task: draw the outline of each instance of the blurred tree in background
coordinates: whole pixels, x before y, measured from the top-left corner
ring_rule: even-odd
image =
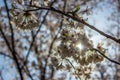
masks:
[[[0,11],[0,80],[119,80],[120,78],[120,38],[120,0],[1,0]]]

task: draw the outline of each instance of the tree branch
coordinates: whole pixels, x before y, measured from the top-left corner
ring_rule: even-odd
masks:
[[[11,48],[9,43],[4,33],[1,28],[0,26],[0,31],[4,40],[5,41],[8,48],[12,53],[12,48]]]
[[[98,49],[92,48],[93,49],[88,49],[90,50],[99,52],[102,56],[110,61],[119,65],[120,65],[120,63],[116,61],[111,59],[105,55],[100,51]]]
[[[6,8],[7,16],[9,21],[9,25],[11,30],[11,37],[12,41],[11,39],[12,45],[12,49],[13,49],[11,53],[12,53],[14,60],[16,64],[16,66],[20,75],[20,79],[23,80],[22,70],[21,69],[19,65],[18,59],[17,59],[14,45],[14,34],[13,30],[12,25],[10,22],[10,16],[8,7],[7,2],[6,0],[3,0]],[[8,43],[7,42],[7,44],[8,44]],[[9,49],[10,49],[10,48],[9,47]]]
[[[80,80],[81,80],[81,79],[77,73],[76,74],[76,70],[74,66],[69,60],[70,59],[66,59],[70,65],[71,65],[75,72],[75,73]]]
[[[9,58],[14,61],[14,58],[9,55],[6,54],[2,52],[0,52],[0,55],[2,55]],[[27,67],[26,69],[23,70],[27,73],[26,74],[32,79],[30,80],[34,80],[30,74],[29,70],[28,69]]]
[[[48,10],[56,12],[70,18],[78,22],[82,23],[90,28],[94,30],[100,34],[106,37],[111,39],[116,42],[120,44],[120,39],[116,39],[116,38],[109,35],[105,33],[91,25],[84,21],[84,20],[74,16],[72,16],[67,13],[65,13],[52,7],[49,8],[45,7],[37,7],[37,9],[33,9],[29,10],[26,11],[30,11],[43,10]]]
[[[6,54],[2,52],[0,52],[0,55],[2,55],[11,59],[13,59],[13,57],[11,57],[11,56]]]
[[[4,3],[6,8],[7,16],[9,21],[9,25],[11,30],[11,37],[12,41],[11,39],[13,51],[15,51],[15,50],[14,47],[15,49],[14,44],[14,34],[13,30],[12,25],[10,22],[11,19],[10,18],[9,10],[7,4],[6,0],[4,0]]]
[[[39,28],[35,34],[34,36],[33,34],[33,39],[28,50],[25,60],[22,67],[22,69],[27,62],[28,58],[30,54],[30,51],[37,36],[39,32],[40,31],[43,24],[44,23],[47,16],[49,12],[49,9],[44,16],[43,18],[43,22],[42,20],[40,27],[39,25]],[[56,0],[52,2],[51,5],[52,7],[53,4]],[[44,80],[45,78],[45,74],[43,74],[44,76]],[[29,71],[29,70],[28,69],[28,71]]]
[[[49,52],[49,53],[47,57],[47,59],[45,59],[45,71],[44,72],[46,73],[48,62],[49,57],[50,57],[53,46],[54,43],[57,38],[57,37],[61,30],[63,25],[63,17],[62,15],[62,19],[60,23],[59,29],[57,33],[53,39],[50,45]],[[67,1],[64,1],[63,12],[65,12],[66,6]],[[53,67],[53,69],[54,69],[54,68]],[[53,70],[52,69],[52,71],[53,71]],[[53,73],[52,72],[52,74],[53,74]]]
[[[24,62],[22,68],[26,63],[30,54],[30,51],[36,38],[37,36],[37,35],[41,29],[42,26],[45,21],[45,19],[49,12],[46,12],[45,16],[43,17],[43,21],[42,21],[40,26],[39,27],[39,28],[33,37],[32,41],[29,48]]]

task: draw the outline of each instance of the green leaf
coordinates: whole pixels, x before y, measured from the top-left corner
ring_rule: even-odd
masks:
[[[79,5],[75,8],[77,9],[73,12],[75,13],[79,11],[80,9],[80,5]]]

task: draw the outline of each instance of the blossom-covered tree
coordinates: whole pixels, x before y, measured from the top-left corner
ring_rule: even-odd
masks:
[[[14,74],[14,77],[8,77],[6,78],[3,72],[5,67],[0,67],[0,72],[1,80],[7,79],[20,80],[65,80],[65,79],[69,80],[73,79],[84,80],[108,80],[110,79],[115,80],[119,80],[120,76],[119,75],[120,58],[119,54],[120,48],[120,30],[119,21],[120,23],[119,13],[114,12],[120,12],[120,4],[119,0],[114,2],[114,0],[76,0],[3,0],[4,5],[1,5],[0,10],[0,55],[4,57],[1,58],[6,58],[8,62],[7,66],[9,65],[8,69],[13,71],[5,72],[12,75]],[[104,4],[108,6],[113,4],[110,3],[113,2],[116,7],[111,7],[117,10],[105,10],[111,12],[112,17],[107,17],[109,21],[113,20],[117,23],[112,22],[106,26],[110,26],[106,32],[98,27],[89,23],[91,20],[90,15],[94,16],[96,9],[102,9],[103,5],[99,7],[99,5]],[[103,41],[96,43],[96,39],[92,40],[91,38],[96,34],[105,38],[103,40],[100,36],[99,39]],[[107,71],[107,68],[111,68],[114,72],[110,75]],[[115,30],[110,30],[112,26]],[[113,50],[115,54],[111,56]],[[2,60],[1,63],[5,63]],[[111,48],[115,48],[111,50]]]

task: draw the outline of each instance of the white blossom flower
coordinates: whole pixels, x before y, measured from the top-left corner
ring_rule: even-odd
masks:
[[[14,3],[13,6],[10,12],[11,14],[11,18],[12,18],[11,22],[19,29],[31,29],[39,26],[39,22],[40,23],[37,17],[36,17],[34,12],[32,12],[25,10],[24,6],[20,5],[20,7],[19,5],[17,9],[17,7]]]
[[[77,62],[75,63],[80,63],[81,66],[87,66],[91,64],[94,64],[100,62],[104,60],[104,57],[98,54],[98,52],[89,50],[89,49],[93,48],[93,44],[92,44],[93,42],[86,37],[85,33],[82,32],[82,34],[79,29],[82,29],[79,27],[80,28],[76,27],[72,27],[68,26],[67,27],[63,27],[63,29],[61,33],[61,43],[58,47],[58,51],[59,57],[60,55],[62,59],[71,58],[72,58]]]

